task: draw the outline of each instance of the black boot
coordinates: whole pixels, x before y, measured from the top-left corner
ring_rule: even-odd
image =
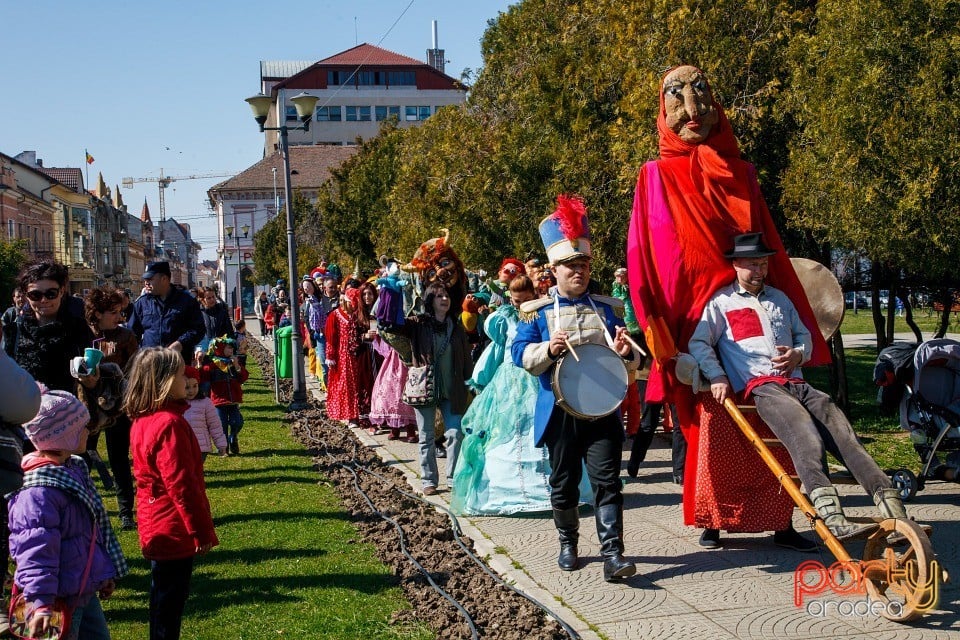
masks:
[[[596,508],[596,524],[601,547],[601,554],[604,559],[603,575],[605,581],[612,582],[632,576],[637,572],[635,564],[626,560],[623,555],[624,547],[622,539],[623,535],[623,511],[621,505],[604,505]]]
[[[628,475],[635,478],[638,474],[640,464],[642,463],[651,444],[654,436],[654,431],[646,431],[642,425],[634,436],[632,444],[630,458],[627,467],[627,471]]]
[[[117,496],[119,509],[118,509],[121,525],[121,530],[132,530],[136,529],[136,523],[133,516],[133,510],[134,500],[133,491],[118,487],[118,492]]]
[[[564,571],[575,571],[578,567],[579,516],[578,509],[574,508],[562,510],[554,509],[553,514],[556,527],[558,531],[560,546],[560,552],[558,558],[558,567]]]

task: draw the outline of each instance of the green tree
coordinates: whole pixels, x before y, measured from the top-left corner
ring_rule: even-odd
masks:
[[[256,281],[260,284],[273,284],[278,279],[288,280],[287,224],[285,215],[278,215],[268,222],[255,233],[253,261]],[[313,205],[301,193],[299,189],[294,191],[292,203],[295,220],[295,234],[294,239],[297,244],[297,277],[310,271],[318,263],[322,248],[318,240],[322,231],[314,226],[313,217]]]
[[[955,269],[960,253],[957,230],[960,219],[960,130],[950,124],[960,119],[960,60],[957,55],[960,15],[956,3],[892,0],[851,3],[828,0],[817,4],[815,32],[795,38],[791,46],[793,65],[792,86],[787,104],[802,128],[790,145],[789,167],[784,178],[784,201],[793,224],[836,246],[861,252],[875,264],[873,289],[889,288],[892,302],[899,279],[922,277],[930,287],[956,282]],[[875,309],[879,348],[892,340],[892,304],[886,324]]]
[[[358,259],[363,268],[371,267],[377,253],[396,253],[399,248],[393,235],[394,227],[391,223],[392,214],[388,200],[396,178],[399,150],[405,138],[406,131],[397,127],[395,120],[389,120],[382,126],[378,136],[361,143],[357,154],[332,171],[332,178],[319,192],[315,208],[306,215],[307,223],[311,228],[324,231],[323,241],[333,255],[342,264],[353,265]]]
[[[26,248],[26,242],[22,240],[8,241],[0,240],[0,300],[4,301],[4,309],[10,303],[18,274],[21,269],[27,261]]]

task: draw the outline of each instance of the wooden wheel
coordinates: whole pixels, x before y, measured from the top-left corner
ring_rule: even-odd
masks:
[[[861,569],[867,591],[871,599],[884,605],[880,615],[896,622],[905,622],[915,619],[937,607],[940,585],[947,575],[941,569],[929,539],[920,526],[910,520],[888,519],[880,522],[880,528],[868,538],[865,545]]]

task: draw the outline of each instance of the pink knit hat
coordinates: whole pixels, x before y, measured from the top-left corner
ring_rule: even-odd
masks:
[[[31,420],[23,425],[26,434],[37,450],[74,452],[79,448],[82,434],[90,420],[90,415],[86,407],[76,396],[64,391],[46,389],[43,385],[39,385],[42,393],[40,408],[36,416]]]

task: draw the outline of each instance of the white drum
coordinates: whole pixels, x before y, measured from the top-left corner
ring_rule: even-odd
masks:
[[[551,379],[552,388],[558,405],[569,414],[580,419],[595,420],[610,414],[618,409],[626,396],[628,383],[627,369],[621,356],[608,346],[600,344],[587,343],[574,346],[579,361],[569,353],[564,354],[556,363]]]

